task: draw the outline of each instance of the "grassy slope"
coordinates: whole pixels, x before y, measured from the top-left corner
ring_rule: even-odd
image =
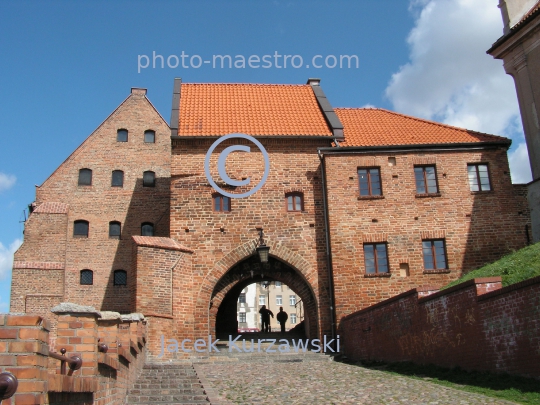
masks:
[[[502,276],[502,284],[505,286],[519,282],[540,275],[540,242],[524,248],[508,255],[493,263],[484,266],[468,273],[457,280],[443,287],[444,289],[471,279],[482,277]]]

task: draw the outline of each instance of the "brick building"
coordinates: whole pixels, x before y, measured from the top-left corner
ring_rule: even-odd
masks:
[[[150,353],[158,351],[159,338],[203,338],[210,334],[236,332],[238,295],[251,283],[267,281],[285,283],[302,302],[307,337],[334,334],[341,317],[416,286],[441,285],[468,271],[527,244],[528,211],[524,186],[511,184],[507,157],[508,139],[452,127],[378,109],[332,109],[317,79],[310,79],[306,85],[211,84],[184,84],[177,78],[174,86],[171,119],[169,126],[146,97],[146,90],[133,89],[131,94],[37,190],[32,212],[25,226],[25,242],[15,254],[11,302],[12,312],[34,312],[52,319],[50,308],[60,302],[72,302],[120,312],[142,312],[148,321]],[[269,155],[270,171],[263,188],[248,197],[232,199],[215,191],[206,178],[204,167],[206,153],[217,138],[230,133],[246,133],[260,141]],[[264,155],[254,147],[251,153],[231,152],[226,161],[226,174],[233,179],[250,179],[252,185],[263,179]],[[221,143],[210,157],[211,178],[219,179],[217,167],[219,153],[232,144],[250,144],[246,139],[234,139]],[[261,263],[255,253],[261,229],[270,252],[268,263]],[[218,180],[216,185],[230,193],[245,193],[251,186],[232,186]]]

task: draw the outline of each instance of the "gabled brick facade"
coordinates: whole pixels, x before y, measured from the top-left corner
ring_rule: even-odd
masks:
[[[376,113],[358,109],[345,113],[332,109],[318,83],[299,86],[183,84],[176,82],[170,128],[147,99],[145,90],[133,89],[132,93],[66,161],[36,191],[35,209],[26,224],[24,245],[16,252],[13,272],[11,310],[15,312],[35,312],[53,320],[50,307],[64,301],[93,306],[100,310],[143,313],[148,321],[148,347],[150,357],[158,354],[161,339],[204,338],[208,335],[236,331],[236,300],[241,290],[254,281],[273,280],[288,284],[302,300],[306,319],[306,334],[311,337],[333,334],[341,317],[416,286],[440,285],[526,244],[527,206],[522,187],[511,184],[506,154],[508,139],[449,127],[388,112]],[[270,174],[263,188],[249,197],[231,200],[230,212],[216,212],[212,202],[216,193],[205,177],[204,161],[207,150],[220,135],[239,131],[257,137],[270,156]],[[252,186],[262,178],[263,155],[254,148],[251,153],[231,153],[226,162],[226,173],[235,180],[250,177]],[[433,271],[424,270],[422,240],[445,240],[447,267]],[[386,245],[389,272],[378,276],[366,275],[365,243]],[[466,165],[481,162],[489,167],[492,190],[488,192],[470,192]],[[358,168],[379,168],[382,194],[368,199],[359,192]],[[416,195],[414,167],[435,165],[438,191],[431,195]],[[377,145],[374,136],[368,145],[361,144],[370,126],[398,141],[406,119],[410,137],[418,127],[422,141]],[[264,266],[254,257],[261,228],[272,259]],[[289,211],[285,196],[290,193],[304,197],[301,211]],[[217,179],[217,155],[233,141],[221,143],[211,158],[211,174]],[[79,169],[92,169],[92,185],[78,185]],[[89,221],[88,237],[74,235],[74,222]],[[124,171],[124,187],[111,187],[112,170]],[[143,186],[143,173],[150,170],[156,174],[155,188]],[[80,271],[86,269],[93,271],[93,285],[80,284]],[[109,222],[121,223],[121,239],[109,237]],[[115,270],[127,271],[127,285],[115,284]],[[154,236],[141,236],[142,223],[153,223]],[[376,116],[375,124],[361,125],[360,114]],[[116,142],[119,128],[128,130],[128,142]],[[230,187],[218,182],[228,192],[241,193],[250,187]],[[155,131],[155,143],[144,143],[144,132]]]

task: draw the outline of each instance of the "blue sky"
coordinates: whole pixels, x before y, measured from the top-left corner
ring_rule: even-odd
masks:
[[[170,115],[173,78],[180,77],[186,82],[305,83],[308,77],[319,77],[325,93],[334,107],[375,106],[472,129],[511,137],[514,141],[509,155],[514,182],[527,182],[530,178],[513,81],[505,74],[501,62],[484,53],[502,33],[502,22],[496,0],[430,0],[270,1],[129,1],[51,1],[0,1],[0,93],[0,224],[0,311],[7,310],[13,251],[21,244],[25,207],[34,200],[34,185],[40,185],[84,139],[128,96],[131,87],[147,87],[149,98],[168,122]],[[199,59],[212,61],[213,55],[241,55],[247,60],[252,55],[271,55],[274,63],[277,55],[299,55],[304,63],[301,67],[283,66],[283,56],[271,68],[213,68],[211,62],[195,69]],[[357,55],[358,67],[324,67],[325,57],[329,66],[341,55]],[[173,66],[184,51],[187,68],[167,66],[167,57]],[[164,66],[152,67],[152,54],[164,56]],[[138,68],[138,61],[146,62],[143,55],[148,55],[150,63],[147,68]],[[316,61],[323,68],[314,68],[312,57],[322,55]],[[300,58],[292,60],[299,66]]]

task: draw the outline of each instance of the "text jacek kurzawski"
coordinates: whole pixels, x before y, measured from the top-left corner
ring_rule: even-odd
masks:
[[[238,335],[235,339],[229,334],[228,345],[228,352],[249,353],[255,352],[264,353],[274,353],[305,352],[310,351],[316,353],[320,352],[327,353],[335,353],[340,351],[340,344],[339,335],[334,339],[327,340],[327,336],[324,335],[322,341],[319,339],[291,339],[291,343],[286,339],[240,339],[243,335]],[[219,353],[220,351],[217,346],[220,339],[213,340],[210,334],[207,340],[201,338],[195,340],[185,339],[180,342],[175,339],[168,339],[165,341],[164,335],[161,335],[161,351],[158,357],[162,357],[165,352],[173,353],[182,352],[189,353],[193,352],[202,353],[206,352],[210,353],[215,352]],[[336,340],[336,346],[335,351],[332,345]],[[268,347],[260,347],[263,343]]]

